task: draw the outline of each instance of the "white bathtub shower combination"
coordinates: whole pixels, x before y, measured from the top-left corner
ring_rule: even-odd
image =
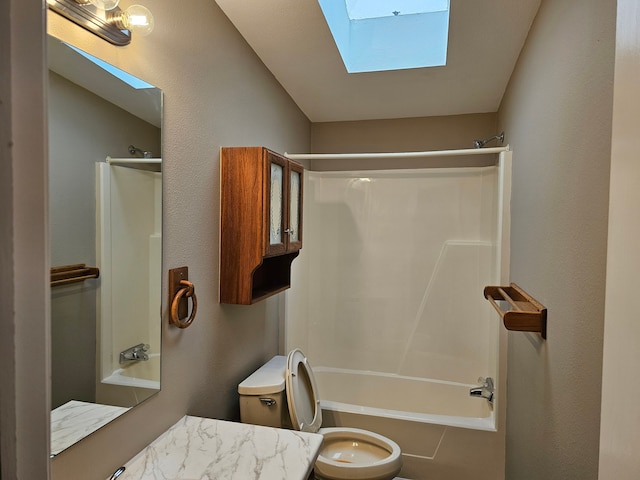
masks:
[[[400,476],[416,480],[431,479],[461,480],[471,478],[490,480],[504,478],[504,431],[499,422],[504,418],[506,335],[498,317],[483,296],[483,286],[508,283],[510,170],[511,152],[501,152],[495,166],[374,171],[306,172],[304,248],[293,266],[292,288],[286,295],[285,350],[298,347],[305,351],[314,368],[326,425],[344,425],[371,430],[393,439],[403,448],[404,466]],[[497,385],[493,407],[486,399],[469,396],[469,389],[478,385],[478,377],[492,377]]]

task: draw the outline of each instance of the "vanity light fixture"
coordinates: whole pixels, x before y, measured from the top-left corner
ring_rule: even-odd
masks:
[[[56,12],[107,41],[118,46],[124,46],[130,44],[132,32],[142,36],[149,34],[153,30],[154,22],[152,14],[146,7],[139,5],[133,5],[124,10],[118,7],[119,0],[47,0],[48,8]]]

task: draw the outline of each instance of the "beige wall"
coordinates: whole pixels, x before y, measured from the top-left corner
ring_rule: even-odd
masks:
[[[277,151],[309,151],[310,123],[246,44],[214,2],[209,0],[191,0],[188,8],[178,8],[171,0],[156,0],[151,6],[155,19],[155,30],[150,36],[136,39],[127,47],[114,47],[50,13],[50,32],[161,88],[164,94],[163,163],[164,193],[164,215],[163,292],[166,292],[167,269],[187,265],[198,296],[198,313],[193,325],[184,331],[168,326],[166,293],[163,293],[163,372],[161,393],[57,457],[52,461],[52,478],[105,478],[185,414],[231,419],[238,418],[237,383],[278,351],[278,300],[269,300],[251,307],[219,306],[218,285],[219,147],[225,145],[265,145]]]
[[[598,457],[608,198],[616,2],[612,0],[544,0],[512,77],[500,110],[500,123],[514,152],[512,198],[511,279],[548,307],[548,339],[542,342],[537,335],[514,332],[509,334],[506,473],[509,480],[596,479],[598,471]]]
[[[637,453],[640,437],[638,422],[640,415],[638,368],[640,364],[640,349],[637,344],[640,337],[640,324],[634,300],[637,296],[638,276],[640,265],[638,242],[640,235],[640,163],[637,158],[640,147],[640,88],[637,81],[640,74],[640,39],[637,34],[640,23],[640,11],[637,0],[618,0],[612,143],[606,300],[605,309],[604,360],[599,472],[602,479],[637,479],[640,475],[640,458]]]

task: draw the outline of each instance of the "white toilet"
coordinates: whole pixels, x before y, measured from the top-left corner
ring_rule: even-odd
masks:
[[[286,356],[276,356],[239,384],[241,422],[318,433],[324,436],[323,444],[314,467],[315,478],[321,480],[340,480],[347,479],[370,480],[391,480],[399,473],[402,464],[400,447],[393,441],[380,435],[365,430],[349,428],[321,428],[322,416],[315,378],[305,355],[298,349],[294,349]]]

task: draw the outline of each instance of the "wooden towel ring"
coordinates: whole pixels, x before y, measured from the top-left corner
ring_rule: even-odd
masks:
[[[194,284],[186,280],[182,280],[178,283],[184,287],[177,291],[171,303],[170,318],[171,323],[175,326],[183,329],[189,327],[195,318],[197,310],[197,298],[195,292]],[[192,308],[191,315],[186,320],[180,319],[178,311],[180,302],[183,296],[192,300]]]

